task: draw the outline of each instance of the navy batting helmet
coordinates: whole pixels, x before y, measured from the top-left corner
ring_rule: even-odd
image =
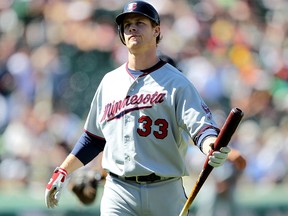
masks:
[[[124,18],[126,14],[137,13],[135,14],[140,14],[147,17],[148,18],[153,21],[156,25],[160,25],[160,18],[158,13],[154,7],[148,3],[144,1],[133,1],[126,3],[121,14],[119,14],[116,18],[116,22],[118,26],[119,35],[121,40],[123,44],[125,44],[123,34],[122,23]]]
[[[133,2],[128,2],[124,7],[123,12],[116,17],[116,22],[118,25],[122,25],[121,24],[125,15],[131,13],[135,13],[143,15],[147,17],[153,21],[158,25],[160,24],[160,18],[158,14],[158,13],[153,6],[148,3],[144,1],[131,1]]]

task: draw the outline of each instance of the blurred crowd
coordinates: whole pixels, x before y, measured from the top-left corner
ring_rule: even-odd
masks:
[[[38,186],[42,190],[54,168],[64,159],[82,132],[83,125],[95,91],[103,75],[126,61],[126,49],[120,42],[114,20],[125,2],[117,0],[0,0],[0,7],[0,187],[10,185],[33,189]],[[239,150],[247,159],[247,166],[241,177],[242,182],[249,184],[266,184],[273,185],[286,183],[288,158],[288,39],[287,35],[288,23],[288,2],[284,0],[156,0],[150,0],[161,16],[161,33],[163,38],[159,45],[159,53],[167,55],[175,60],[179,69],[191,80],[211,109],[219,125],[223,124],[232,107],[239,107],[244,111],[245,115],[233,139],[233,147]]]

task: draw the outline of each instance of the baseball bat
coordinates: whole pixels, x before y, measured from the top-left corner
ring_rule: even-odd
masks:
[[[212,165],[208,165],[209,157],[214,151],[219,151],[221,147],[226,147],[231,139],[231,138],[239,124],[244,114],[239,108],[233,108],[227,118],[214,144],[212,149],[207,157],[203,167],[193,188],[179,216],[187,216],[189,208],[209,175],[213,169]]]

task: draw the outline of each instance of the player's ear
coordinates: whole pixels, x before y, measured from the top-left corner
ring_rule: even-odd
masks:
[[[158,37],[160,34],[160,26],[159,25],[155,27],[154,30],[154,34],[152,34],[156,37]]]

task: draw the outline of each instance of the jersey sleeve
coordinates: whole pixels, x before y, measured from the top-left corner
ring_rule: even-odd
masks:
[[[177,103],[176,110],[176,116],[178,124],[182,128],[189,134],[193,141],[195,145],[202,149],[202,143],[204,139],[210,136],[218,136],[219,131],[220,131],[213,118],[212,114],[210,110],[195,88],[192,83],[184,85],[180,90],[176,96]]]
[[[102,95],[101,92],[102,82],[101,82],[97,89],[90,106],[90,109],[84,125],[84,130],[93,135],[99,137],[104,138],[104,136],[101,129],[100,124],[101,118],[100,120],[101,104],[102,103],[101,96]]]

